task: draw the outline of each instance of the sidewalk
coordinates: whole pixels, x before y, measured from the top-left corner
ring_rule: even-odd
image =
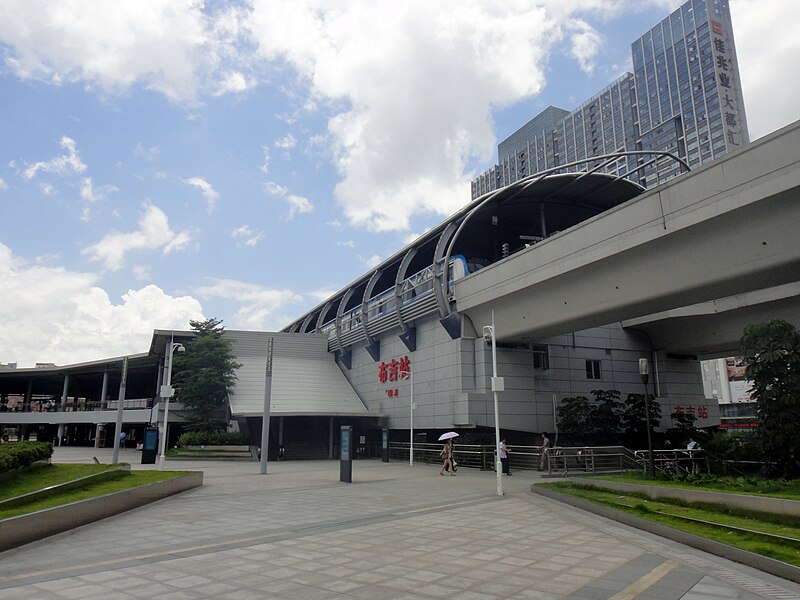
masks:
[[[267,476],[259,475],[257,462],[167,462],[171,470],[204,470],[204,487],[88,526],[0,554],[0,599],[183,599],[202,598],[261,599],[374,598],[382,600],[452,598],[478,600],[513,598],[618,600],[640,598],[659,600],[800,599],[800,586],[531,494],[528,489],[539,473],[519,471],[503,479],[507,495],[495,496],[495,473],[461,469],[456,477],[438,477],[438,466],[371,460],[353,462],[353,484],[340,484],[338,461],[269,462]],[[110,462],[111,450],[56,448],[55,462]],[[125,449],[120,458],[139,468],[140,453]]]

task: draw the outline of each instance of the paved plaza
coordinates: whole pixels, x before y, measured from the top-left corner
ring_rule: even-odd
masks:
[[[620,600],[637,598],[659,600],[800,599],[799,585],[529,493],[539,474],[519,471],[504,479],[507,495],[496,497],[494,472],[461,469],[456,477],[438,476],[438,465],[389,463],[371,460],[353,462],[353,484],[340,483],[338,461],[270,462],[267,475],[258,475],[258,463],[170,461],[168,468],[205,472],[205,486],[136,510],[0,554],[0,599],[93,600],[222,598],[227,599],[454,599],[463,600],[527,599]],[[111,462],[111,451],[58,447],[54,462]],[[120,458],[140,469],[138,452],[126,449]]]

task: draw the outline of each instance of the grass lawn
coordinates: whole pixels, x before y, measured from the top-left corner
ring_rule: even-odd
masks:
[[[627,474],[596,477],[598,479],[667,487],[680,488],[747,495],[754,495],[796,500],[800,501],[800,480],[785,481],[781,480],[758,480],[742,478],[710,478],[706,481],[700,476],[690,481],[686,481],[652,478],[648,475],[637,472],[632,472]]]
[[[3,481],[0,487],[0,500],[4,500],[42,489],[46,487],[63,483],[108,470],[115,465],[93,464],[51,464],[43,466],[38,466],[22,472],[10,479]]]
[[[642,495],[604,490],[565,482],[561,483],[543,484],[544,487],[575,496],[710,539],[789,563],[800,567],[800,521],[779,515],[748,514],[724,508],[682,504],[678,502],[650,500]],[[778,540],[706,524],[687,521],[680,517],[695,519],[723,526],[728,526],[790,538],[794,540]]]
[[[133,488],[177,477],[187,473],[178,471],[121,471],[118,477],[112,480],[86,484],[79,488],[73,489],[20,506],[0,510],[0,519],[8,518],[107,494]],[[50,465],[35,469],[3,482],[0,498],[5,499],[82,477],[109,468],[108,465]],[[13,487],[18,491],[14,493],[7,493],[7,488]],[[31,487],[33,480],[39,480],[35,487]],[[17,479],[23,480],[17,486]]]

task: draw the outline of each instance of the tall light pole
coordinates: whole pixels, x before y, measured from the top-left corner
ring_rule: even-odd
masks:
[[[410,445],[409,466],[413,468],[414,460],[414,444],[413,440],[414,438],[413,416],[414,406],[414,389],[413,376],[410,370],[406,371],[401,371],[400,374],[401,378],[409,380],[410,386]]]
[[[270,337],[267,341],[265,369],[265,388],[262,418],[261,447],[259,461],[259,471],[262,475],[267,473],[267,465],[269,442],[269,435],[271,404],[272,375],[273,363],[274,338]]]
[[[174,342],[174,336],[173,336],[168,347],[165,359],[165,370],[166,368],[165,382],[160,391],[160,396],[165,402],[163,426],[163,431],[159,441],[160,448],[159,457],[158,468],[162,470],[165,460],[165,452],[168,433],[168,426],[169,404],[171,399],[174,395],[174,389],[171,385],[171,381],[174,351],[176,350],[180,353],[185,352],[185,348],[182,344]]]
[[[498,496],[503,496],[502,473],[502,464],[500,458],[500,440],[498,395],[500,391],[504,391],[504,379],[497,376],[496,341],[496,333],[494,321],[494,311],[492,311],[492,325],[483,327],[484,341],[491,341],[493,374],[492,381],[492,386],[494,406],[495,433],[496,441],[496,461],[495,465],[496,475],[496,487]]]
[[[647,386],[650,370],[649,364],[647,358],[641,358],[639,361],[639,369],[644,389],[644,400],[646,420],[647,433],[648,455],[649,459],[648,468],[650,476],[654,476],[655,471],[653,449],[651,435],[651,429],[650,410],[647,394]]]
[[[119,454],[121,442],[120,434],[122,430],[124,403],[126,395],[126,386],[128,367],[128,356],[123,358],[123,364],[117,405],[114,447],[112,460],[112,464],[117,464],[119,461]]]

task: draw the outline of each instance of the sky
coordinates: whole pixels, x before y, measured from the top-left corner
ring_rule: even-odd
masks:
[[[630,44],[681,3],[671,0],[469,0],[407,1],[371,0],[0,0],[0,327],[0,362],[66,364],[147,351],[153,329],[187,329],[189,320],[217,317],[230,329],[279,330],[470,201],[470,180],[496,162],[496,144],[549,105],[573,109],[631,67]],[[800,3],[795,0],[730,0],[751,140],[800,119]]]

